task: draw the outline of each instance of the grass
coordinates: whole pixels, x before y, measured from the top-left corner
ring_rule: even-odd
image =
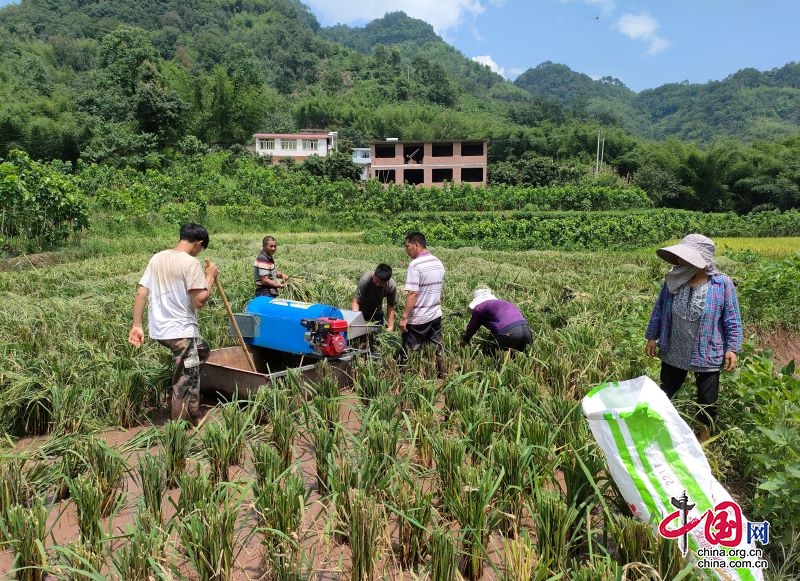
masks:
[[[209,581],[227,581],[231,578],[234,560],[238,551],[235,544],[236,525],[239,499],[236,490],[222,481],[211,493],[198,501],[195,509],[184,516],[177,524],[177,532],[192,568],[200,578]]]
[[[8,547],[14,555],[14,562],[12,568],[14,578],[20,581],[39,581],[44,579],[47,557],[45,545],[47,511],[41,499],[37,500],[30,509],[17,504],[10,506],[0,518],[0,528],[3,538],[8,539]]]
[[[162,518],[162,506],[163,496],[167,489],[167,485],[166,470],[165,466],[166,462],[162,454],[156,455],[145,454],[139,458],[137,468],[140,484],[142,491],[142,498],[145,509],[157,524],[161,524]]]
[[[161,444],[164,450],[166,470],[166,478],[168,487],[173,488],[178,485],[178,481],[185,471],[186,465],[186,460],[189,448],[188,422],[181,420],[176,421],[168,421],[164,426],[161,436]]]
[[[371,581],[375,579],[377,563],[381,553],[381,547],[387,526],[386,517],[382,506],[373,499],[366,495],[363,490],[349,490],[351,511],[349,517],[349,532],[348,537],[352,552],[352,564],[350,581]]]
[[[186,558],[203,578],[220,579],[243,572],[235,557],[248,536],[239,527],[273,531],[258,574],[280,579],[310,578],[324,570],[360,578],[392,574],[405,567],[421,578],[457,580],[459,560],[463,575],[474,580],[489,566],[497,579],[608,579],[656,572],[662,579],[687,577],[685,564],[674,560],[674,543],[645,543],[641,525],[631,525],[618,535],[613,515],[627,510],[611,485],[602,482],[602,466],[577,402],[597,381],[657,373],[657,362],[644,358],[642,333],[666,266],[650,251],[605,253],[513,252],[431,248],[447,267],[443,327],[448,378],[434,382],[431,358],[414,357],[405,371],[393,361],[398,335],[382,333],[375,340],[384,352],[380,361],[360,360],[353,370],[353,392],[342,393],[330,373],[313,385],[302,385],[293,377],[259,391],[243,408],[240,402],[222,405],[196,433],[181,422],[167,422],[157,435],[132,447],[165,460],[142,460],[89,441],[102,427],[144,424],[163,415],[171,377],[170,354],[151,340],[137,351],[127,343],[133,289],[152,252],[174,245],[174,232],[150,237],[85,238],[82,247],[63,250],[57,266],[0,274],[0,391],[0,428],[9,440],[0,459],[0,516],[32,508],[36,499],[77,508],[82,537],[56,544],[50,536],[42,543],[51,571],[68,578],[169,578]],[[400,246],[365,246],[354,233],[279,234],[278,264],[313,296],[343,307],[349,306],[356,277],[379,262],[392,263],[400,286],[408,259]],[[468,321],[465,309],[474,287],[488,282],[499,295],[519,305],[531,323],[534,339],[530,352],[513,360],[486,358],[480,347],[484,331],[464,350],[454,344]],[[226,294],[238,312],[251,296],[251,262],[264,232],[212,232],[211,257],[225,273]],[[734,427],[724,423],[744,412],[734,390],[722,389],[720,407],[721,437],[710,450],[728,482],[746,478],[732,452]],[[214,347],[234,346],[221,302],[214,296],[200,314],[201,331]],[[800,238],[783,241],[718,240],[722,253],[743,248],[768,256],[800,245]],[[768,548],[774,571],[788,578],[798,573],[797,549],[774,537]],[[113,538],[106,535],[102,506],[112,514],[122,501],[137,515],[131,528]],[[156,508],[163,497],[162,481],[181,491],[168,497],[176,516],[159,526]],[[13,451],[15,438],[41,433],[42,446]],[[730,259],[723,270],[746,280],[751,265]],[[145,494],[123,489],[130,476],[139,477]],[[52,279],[71,280],[61,293],[47,292]],[[597,541],[602,537],[623,539],[623,551]],[[502,534],[490,559],[487,534]],[[387,523],[397,523],[398,537],[389,543]],[[228,469],[238,462],[237,481],[228,484]],[[676,402],[681,411],[691,411],[690,396]],[[337,533],[329,537],[320,531],[329,521]],[[311,548],[322,553],[314,564],[308,560]],[[27,540],[22,529],[4,535]],[[295,469],[303,458],[303,477]]]

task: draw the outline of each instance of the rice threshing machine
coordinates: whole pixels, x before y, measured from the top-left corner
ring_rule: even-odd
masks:
[[[244,343],[243,347],[230,347],[213,350],[202,371],[201,386],[204,392],[217,392],[227,396],[237,395],[244,398],[253,390],[296,370],[305,379],[313,381],[317,378],[319,362],[326,361],[341,385],[347,384],[353,357],[356,353],[369,351],[354,348],[354,340],[377,331],[379,326],[367,324],[361,312],[341,309],[328,305],[303,302],[271,297],[255,297],[245,307],[244,312],[234,314],[235,326],[231,323],[231,336],[238,328]]]

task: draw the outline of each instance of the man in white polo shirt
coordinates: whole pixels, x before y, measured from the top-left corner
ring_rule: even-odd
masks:
[[[406,296],[404,312],[399,324],[402,335],[402,348],[399,363],[404,364],[407,359],[408,351],[417,351],[427,342],[432,342],[436,347],[435,353],[437,376],[441,378],[444,374],[441,323],[442,314],[441,305],[441,295],[445,272],[442,262],[428,251],[425,237],[422,233],[415,231],[405,235],[405,248],[408,256],[412,259],[408,267],[405,286]]]

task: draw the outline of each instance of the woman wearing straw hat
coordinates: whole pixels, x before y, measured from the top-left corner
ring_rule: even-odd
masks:
[[[661,291],[653,309],[646,332],[646,355],[661,358],[660,386],[671,399],[681,386],[689,371],[693,372],[697,389],[698,414],[699,426],[695,434],[702,443],[710,437],[709,429],[716,418],[720,370],[730,371],[735,368],[742,341],[742,326],[737,296],[733,283],[728,276],[718,271],[713,258],[716,250],[714,242],[701,234],[689,234],[676,245],[657,249],[657,255],[673,266],[666,274]]]
[[[497,348],[514,351],[523,351],[532,341],[530,328],[528,323],[518,308],[513,304],[507,301],[498,299],[490,288],[485,287],[474,290],[472,301],[467,305],[471,313],[471,318],[459,344],[466,345],[482,325],[490,331],[496,343]]]

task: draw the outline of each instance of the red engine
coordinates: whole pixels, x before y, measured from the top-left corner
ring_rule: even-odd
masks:
[[[346,320],[323,317],[322,318],[301,320],[301,324],[308,330],[306,334],[306,340],[321,354],[328,357],[335,357],[340,355],[345,351],[347,344],[344,334],[348,328],[348,324]]]

